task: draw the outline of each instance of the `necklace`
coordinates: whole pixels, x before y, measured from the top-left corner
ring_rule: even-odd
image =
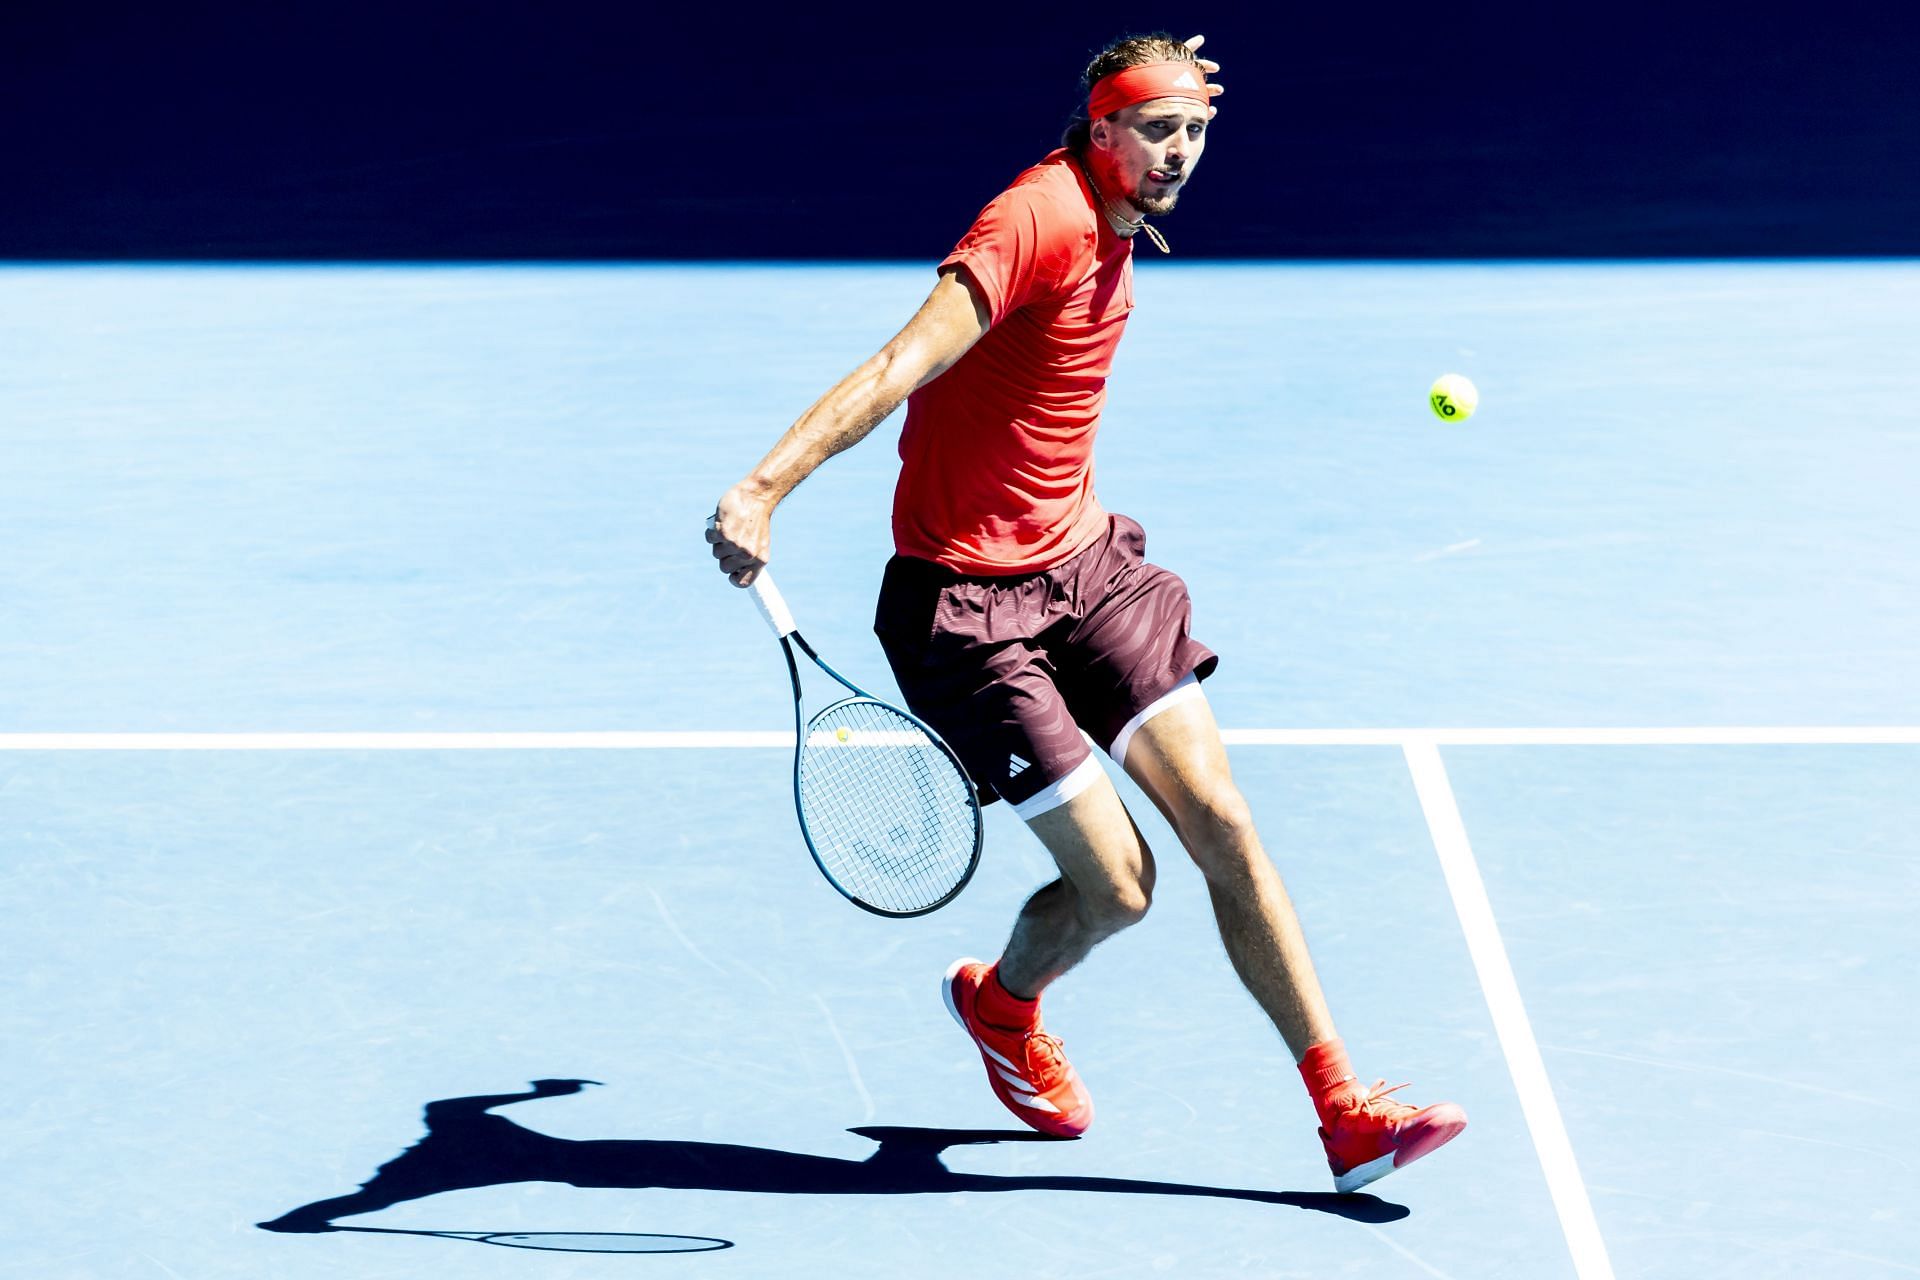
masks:
[[[1148,224],[1143,213],[1138,219],[1130,220],[1119,213],[1093,180],[1090,169],[1082,166],[1089,186],[1099,199],[1107,215],[1118,224],[1129,229],[1129,233],[1144,231],[1148,238],[1163,255],[1170,254],[1170,247],[1162,234],[1154,227]]]

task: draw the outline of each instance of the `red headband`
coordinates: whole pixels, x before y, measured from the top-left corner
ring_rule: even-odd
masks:
[[[1127,68],[1104,77],[1092,87],[1089,102],[1089,119],[1100,119],[1131,105],[1159,98],[1179,98],[1209,106],[1204,73],[1194,62],[1157,62]]]

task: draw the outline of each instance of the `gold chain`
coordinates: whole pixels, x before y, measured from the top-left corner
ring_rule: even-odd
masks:
[[[1163,255],[1170,255],[1170,248],[1164,236],[1154,227],[1148,224],[1144,213],[1136,220],[1129,220],[1118,212],[1093,180],[1090,167],[1082,166],[1089,186],[1100,200],[1107,214],[1115,221],[1135,232],[1144,231],[1148,238]]]

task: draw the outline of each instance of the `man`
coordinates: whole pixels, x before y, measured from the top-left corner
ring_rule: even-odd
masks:
[[[1135,521],[1103,511],[1092,490],[1092,451],[1106,380],[1131,304],[1131,239],[1149,216],[1170,213],[1204,152],[1218,65],[1196,56],[1202,41],[1152,36],[1117,41],[1086,69],[1087,112],[1055,150],[988,205],[945,261],[931,295],[900,334],[805,413],[752,472],[720,499],[708,540],[723,572],[743,587],[768,560],[774,506],[828,457],[854,444],[907,400],[893,521],[897,552],[885,571],[875,626],[908,706],[950,741],[984,796],[1005,798],[1053,856],[1061,875],[1025,903],[999,962],[956,961],[943,988],[949,1010],[973,1038],[995,1093],[1020,1120],[1045,1133],[1077,1137],[1092,1121],[1092,1100],[1039,1016],[1039,994],[1104,940],[1145,915],[1156,875],[1152,856],[1087,741],[1103,746],[1161,810],[1205,876],[1222,939],[1237,973],[1287,1042],[1314,1102],[1337,1190],[1350,1192],[1435,1149],[1465,1128],[1465,1113],[1450,1103],[1415,1110],[1357,1082],[1338,1038],[1291,904],[1231,777],[1222,741],[1200,686],[1218,658],[1189,635],[1189,599],[1180,578],[1144,561],[1144,533]]]

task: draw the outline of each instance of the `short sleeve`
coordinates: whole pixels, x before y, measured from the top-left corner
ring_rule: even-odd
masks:
[[[1037,184],[1027,183],[1005,191],[980,213],[970,229],[939,267],[963,266],[988,305],[994,325],[1019,308],[1057,296],[1084,247],[1084,229],[1064,213]]]

